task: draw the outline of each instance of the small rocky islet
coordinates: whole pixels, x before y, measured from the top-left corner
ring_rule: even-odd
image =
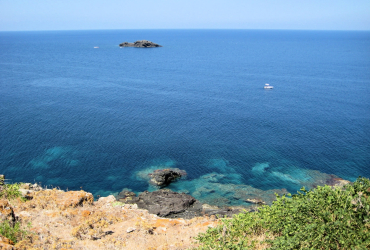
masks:
[[[129,47],[144,48],[148,48],[163,47],[160,45],[147,40],[139,40],[132,43],[130,42],[124,42],[118,45],[121,47]]]

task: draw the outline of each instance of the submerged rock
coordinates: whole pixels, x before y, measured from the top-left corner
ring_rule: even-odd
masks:
[[[133,43],[125,42],[124,42],[118,45],[121,47],[130,47],[145,48],[162,47],[161,45],[154,43],[150,41],[144,40],[139,40]]]
[[[334,175],[330,175],[331,178],[327,179],[325,184],[333,187],[342,187],[351,183],[350,181],[346,180],[345,180]]]
[[[248,203],[256,204],[261,205],[266,205],[266,201],[265,203],[262,199],[255,198],[257,199],[246,199],[245,201]]]

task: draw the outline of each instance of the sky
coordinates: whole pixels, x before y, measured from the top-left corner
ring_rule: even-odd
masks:
[[[120,29],[283,29],[306,30],[370,30],[370,0],[181,0],[71,0],[0,0],[0,31],[62,30]]]

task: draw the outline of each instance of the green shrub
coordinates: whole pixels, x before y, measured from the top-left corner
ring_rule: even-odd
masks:
[[[214,229],[210,229],[204,234],[200,234],[197,239],[201,245],[200,249],[254,249],[257,242],[255,236],[265,235],[264,242],[269,244],[271,249],[370,249],[370,214],[369,210],[370,200],[370,179],[359,177],[355,182],[342,188],[338,187],[334,188],[329,186],[321,187],[308,191],[304,189],[289,198],[285,195],[280,198],[277,194],[277,199],[272,206],[264,206],[256,213],[246,213],[240,214],[230,219],[224,219],[221,225]]]
[[[10,222],[6,220],[1,222],[0,223],[0,235],[1,235],[11,240],[15,243],[25,238],[29,233],[26,229],[22,228],[20,222],[16,222],[12,228],[11,223],[8,223]],[[29,223],[28,227],[32,226]]]
[[[22,196],[21,192],[19,190],[22,183],[15,183],[13,184],[6,184],[0,187],[0,198],[10,199],[14,199]]]
[[[255,249],[256,244],[260,243],[256,240],[257,237],[266,232],[262,225],[262,221],[258,213],[250,213],[246,212],[234,216],[233,219],[223,219],[222,224],[215,228],[209,228],[205,234],[201,233],[196,239],[199,241],[200,245],[199,249],[228,249],[232,250],[241,249]]]

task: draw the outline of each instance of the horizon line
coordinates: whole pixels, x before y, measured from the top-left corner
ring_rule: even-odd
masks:
[[[122,29],[118,28],[107,28],[103,29],[51,29],[29,30],[0,30],[0,32],[35,32],[46,31],[44,32],[51,31],[49,32],[56,31],[89,31],[118,30],[257,30],[284,31],[356,31],[369,32],[370,30],[370,29],[287,29],[282,28],[277,29],[259,28],[126,28]]]

